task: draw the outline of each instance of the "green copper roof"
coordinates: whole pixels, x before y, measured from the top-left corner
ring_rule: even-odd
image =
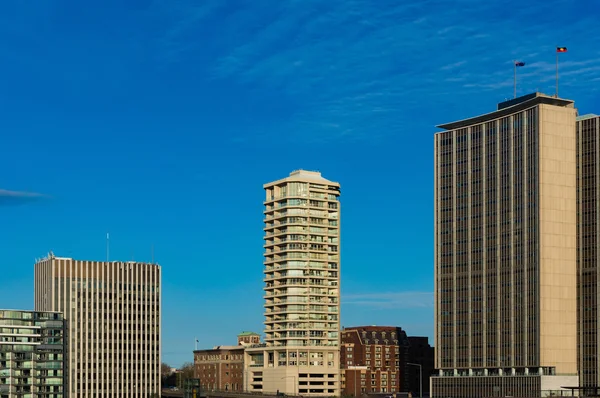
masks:
[[[247,331],[245,331],[241,332],[238,336],[261,336],[257,333]]]

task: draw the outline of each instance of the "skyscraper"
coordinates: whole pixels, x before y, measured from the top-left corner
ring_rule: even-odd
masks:
[[[82,398],[112,398],[147,397],[153,394],[160,394],[161,332],[161,270],[159,265],[134,262],[112,262],[84,261],[58,257],[51,254],[35,264],[35,311],[61,311],[67,323],[68,392],[70,396]]]
[[[535,93],[499,104],[495,112],[439,126],[446,131],[435,134],[435,328],[436,365],[440,375],[431,378],[432,396],[457,397],[506,396],[539,396],[543,392],[577,385],[576,332],[576,181],[575,124],[576,110],[572,101]]]
[[[339,289],[340,275],[339,240],[340,184],[324,179],[320,173],[301,170],[293,172],[286,178],[265,185],[266,196],[264,213],[265,249],[264,255],[265,345],[246,348],[246,389],[257,392],[283,392],[291,394],[332,396],[339,394],[339,325],[340,294]]]
[[[596,387],[600,385],[600,355],[598,342],[600,325],[598,295],[600,291],[599,263],[600,257],[600,238],[598,217],[600,216],[600,116],[592,115],[585,115],[577,118],[577,188],[578,220],[577,236],[578,248],[577,254],[578,270],[578,331],[580,382],[581,387]]]

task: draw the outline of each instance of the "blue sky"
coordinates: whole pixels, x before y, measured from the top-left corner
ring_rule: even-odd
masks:
[[[58,255],[86,259],[105,259],[105,235],[111,233],[111,259],[150,261],[152,247],[163,268],[163,359],[176,367],[191,359],[195,336],[203,347],[233,343],[239,330],[262,331],[262,183],[283,177],[296,168],[320,170],[326,178],[342,183],[342,325],[381,324],[402,326],[410,335],[433,335],[433,126],[493,110],[497,102],[512,97],[513,59],[527,62],[519,71],[519,95],[537,90],[554,94],[555,46],[568,46],[569,52],[561,55],[561,96],[574,99],[581,113],[600,112],[600,35],[596,34],[600,4],[596,0],[527,2],[466,0],[374,1],[369,0],[177,1],[40,1],[35,3],[11,0],[0,3],[0,266],[2,270],[1,308],[33,308],[33,260],[52,250]],[[13,192],[43,193],[44,197]]]

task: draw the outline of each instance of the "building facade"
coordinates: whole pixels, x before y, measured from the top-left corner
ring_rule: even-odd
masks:
[[[427,337],[409,337],[402,328],[383,326],[360,326],[358,327],[346,327],[341,332],[341,385],[343,395],[350,396],[397,393],[410,393],[414,396],[418,396],[422,392],[426,397],[429,392],[429,377],[433,371],[434,350],[429,344]]]
[[[238,337],[238,345],[248,346],[253,345],[260,344],[260,335],[257,333],[245,331],[236,336]]]
[[[600,289],[599,267],[600,227],[598,220],[600,212],[600,116],[592,115],[585,115],[577,118],[577,208],[578,218],[577,235],[578,291],[578,340],[579,352],[578,361],[580,372],[580,387],[595,387],[600,386],[600,354],[598,350],[599,329],[598,296]]]
[[[435,134],[435,326],[436,365],[440,375],[431,378],[432,395],[448,397],[515,396],[539,396],[577,384],[577,353],[576,293],[577,289],[575,109],[572,101],[536,93],[500,104],[495,112],[441,126],[445,131]]]
[[[408,373],[408,384],[413,397],[418,396],[415,394],[422,392],[423,396],[430,396],[430,386],[429,379],[434,373],[435,369],[434,356],[435,350],[429,343],[428,337],[416,336],[409,336],[409,349],[408,358],[410,363],[419,364],[420,368],[410,364],[406,369]]]
[[[0,310],[0,398],[34,397],[39,398],[60,398],[67,397],[65,386],[67,381],[65,354],[65,324],[61,313],[53,312],[47,312]]]
[[[253,332],[244,331],[237,336],[238,346],[217,346],[212,349],[194,351],[194,377],[200,380],[200,384],[206,391],[246,391],[247,387],[244,381],[244,352],[246,347],[260,344],[260,335]]]
[[[244,391],[244,346],[240,345],[236,346],[217,346],[212,349],[194,351],[194,377],[200,380],[200,384],[204,391]]]
[[[134,262],[116,262],[84,261],[58,257],[51,254],[35,263],[35,311],[61,311],[67,323],[68,394],[80,398],[120,398],[147,397],[153,394],[160,394],[161,336],[161,270],[159,265]]]
[[[246,365],[248,376],[248,390],[255,392],[281,392],[293,395],[330,396],[340,393],[339,376],[340,257],[340,228],[340,184],[324,179],[320,173],[301,170],[290,173],[289,177],[264,185],[266,195],[264,215],[265,247],[264,257],[265,345],[246,348]]]
[[[341,372],[341,386],[344,395],[355,397],[373,393],[392,393],[409,391],[407,366],[409,346],[409,341],[405,331],[396,327],[366,326],[364,327],[348,327],[341,331],[341,352],[340,356]]]

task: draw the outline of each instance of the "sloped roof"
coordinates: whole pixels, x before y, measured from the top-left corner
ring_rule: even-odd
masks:
[[[320,172],[316,171],[311,171],[300,169],[301,170],[296,170],[290,173],[288,177],[272,182],[265,184],[264,187],[266,187],[281,184],[287,182],[293,182],[297,181],[302,182],[313,182],[315,183],[339,187],[339,183],[328,180],[322,177]]]
[[[237,335],[239,336],[237,337],[242,336],[260,336],[260,334],[253,332],[248,331],[244,331]]]

